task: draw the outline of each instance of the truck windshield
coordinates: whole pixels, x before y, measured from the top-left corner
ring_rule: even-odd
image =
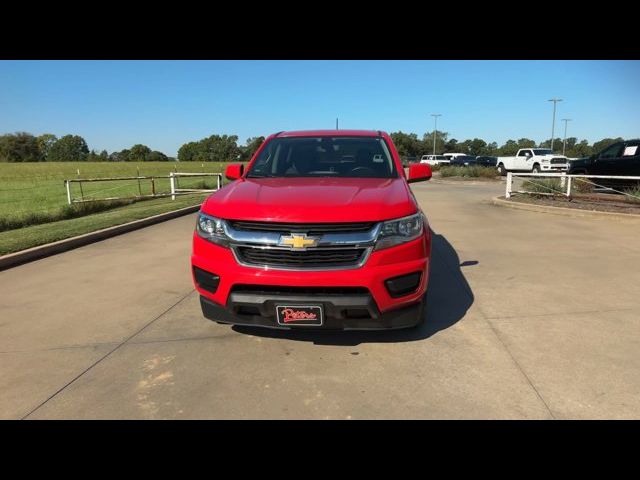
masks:
[[[533,149],[534,155],[546,155],[553,154],[553,151],[549,149]]]
[[[398,176],[393,160],[384,139],[375,137],[284,137],[272,139],[261,152],[248,173],[246,178],[281,177],[337,177],[394,178]]]

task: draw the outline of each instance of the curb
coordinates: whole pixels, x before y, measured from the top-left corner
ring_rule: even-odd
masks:
[[[505,183],[499,180],[484,180],[486,181],[478,180],[465,180],[451,181],[436,179],[432,178],[429,183],[441,184],[446,185],[499,185]]]
[[[70,250],[106,239],[135,230],[139,229],[192,213],[196,212],[200,209],[200,205],[195,205],[122,224],[73,237],[21,251],[5,255],[0,257],[0,271],[26,263]]]
[[[625,219],[635,221],[640,221],[640,215],[636,214],[628,214],[612,212],[606,212],[590,210],[576,209],[563,207],[545,206],[525,203],[513,202],[495,196],[492,200],[492,204],[497,206],[516,209],[545,213],[575,217],[591,217]]]

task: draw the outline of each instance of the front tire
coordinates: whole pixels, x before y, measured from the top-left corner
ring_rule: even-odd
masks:
[[[505,176],[507,175],[507,171],[502,163],[501,162],[498,166],[498,171],[501,176]]]
[[[532,173],[540,173],[541,171],[539,164],[534,164],[532,171]]]

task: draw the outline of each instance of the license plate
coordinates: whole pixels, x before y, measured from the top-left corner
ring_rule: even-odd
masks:
[[[321,305],[276,305],[276,311],[277,321],[279,325],[285,325],[290,326],[294,325],[319,326],[323,324],[323,310]]]

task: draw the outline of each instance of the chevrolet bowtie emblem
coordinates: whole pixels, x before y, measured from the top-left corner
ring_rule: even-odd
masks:
[[[309,237],[305,234],[292,234],[287,236],[281,236],[279,243],[279,245],[284,246],[290,246],[295,249],[305,249],[309,247],[317,246],[318,242],[318,238],[314,237]]]

